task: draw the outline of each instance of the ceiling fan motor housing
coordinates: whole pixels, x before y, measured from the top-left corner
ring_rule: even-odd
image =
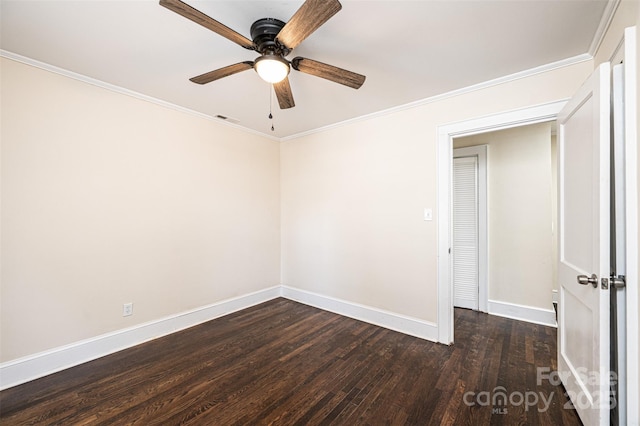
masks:
[[[258,52],[263,54],[270,53],[285,56],[289,54],[290,50],[283,45],[277,42],[276,38],[281,29],[285,26],[285,22],[272,18],[263,18],[254,22],[251,27],[250,31],[253,42],[257,48]]]

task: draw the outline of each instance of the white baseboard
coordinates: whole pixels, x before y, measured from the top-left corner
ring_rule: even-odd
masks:
[[[189,311],[139,325],[70,344],[33,355],[0,364],[0,390],[15,386],[110,354],[202,323],[258,304],[281,296],[281,286],[276,286],[267,289],[219,302]]]
[[[438,329],[436,324],[426,321],[401,315],[375,308],[322,295],[315,293],[286,286],[282,286],[282,297],[321,309],[359,320],[430,341],[438,342]]]
[[[528,306],[492,300],[488,300],[488,310],[490,314],[507,318],[529,322],[553,327],[557,327],[555,311],[553,309],[549,310]]]
[[[137,345],[208,321],[255,305],[278,297],[282,297],[305,304],[413,336],[436,342],[438,337],[438,329],[436,324],[371,307],[285,286],[276,286],[264,290],[219,302],[189,311],[99,336],[0,364],[0,390],[6,389]]]

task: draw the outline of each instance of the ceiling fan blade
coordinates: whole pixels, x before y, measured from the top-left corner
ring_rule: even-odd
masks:
[[[234,42],[247,49],[255,50],[253,42],[247,38],[187,4],[179,0],[160,0],[160,5],[198,24]]]
[[[304,4],[300,7],[284,27],[280,31],[277,36],[277,40],[291,50],[298,46],[306,38],[340,10],[342,7],[338,0],[306,0]]]
[[[300,57],[296,57],[291,62],[292,67],[301,72],[323,78],[344,85],[357,89],[361,87],[367,77],[347,70],[310,59]]]
[[[198,84],[205,84],[216,80],[222,78],[253,68],[253,62],[249,61],[245,61],[218,69],[192,78],[189,80]]]
[[[295,106],[295,104],[292,93],[288,78],[286,78],[278,83],[273,84],[274,89],[281,109],[286,109],[291,108]]]

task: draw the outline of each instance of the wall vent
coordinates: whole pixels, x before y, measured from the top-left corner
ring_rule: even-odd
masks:
[[[225,121],[227,121],[235,124],[239,124],[237,123],[241,122],[237,119],[229,117],[219,114],[218,114],[214,117]]]

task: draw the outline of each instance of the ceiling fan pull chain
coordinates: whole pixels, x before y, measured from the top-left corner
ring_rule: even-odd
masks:
[[[274,131],[275,129],[273,123],[272,106],[273,102],[273,91],[271,86],[270,84],[270,88],[269,93],[270,93],[269,110],[269,114],[268,118],[272,121],[271,131]]]

